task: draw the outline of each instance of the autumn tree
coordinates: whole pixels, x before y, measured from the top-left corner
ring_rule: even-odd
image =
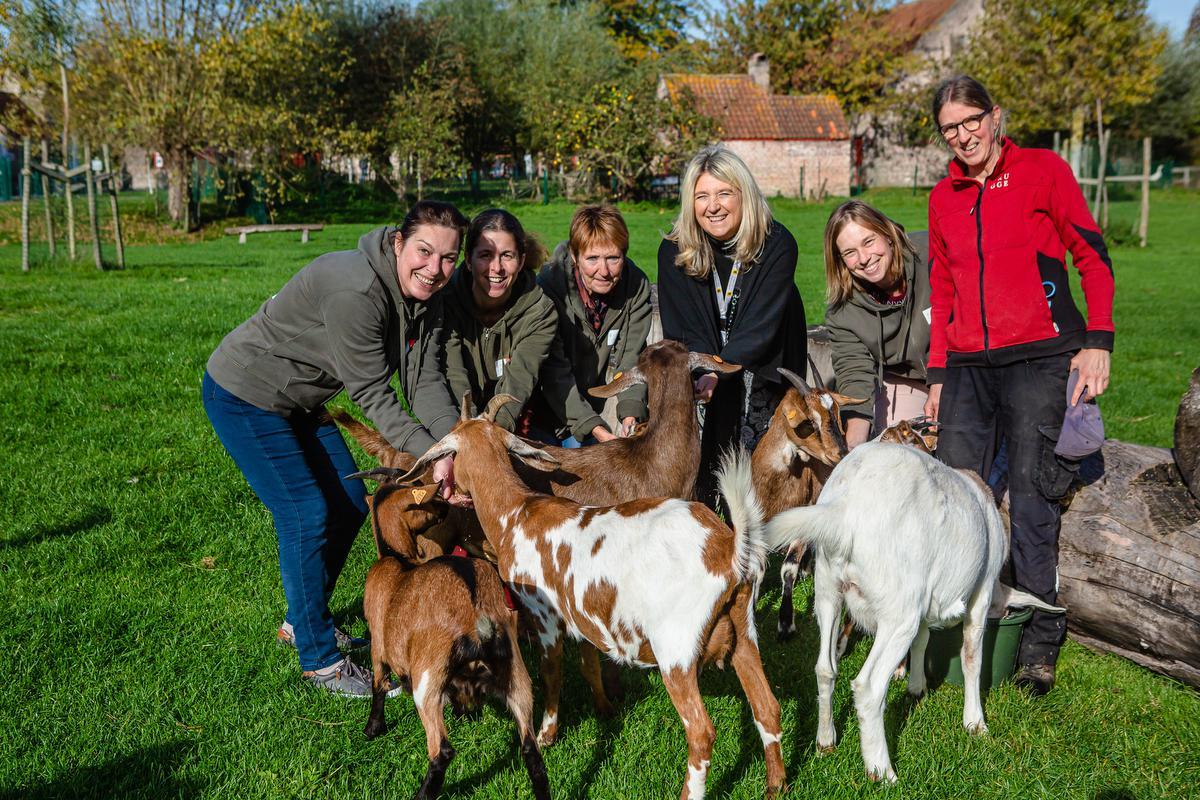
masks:
[[[884,21],[883,12],[874,0],[731,0],[709,20],[712,28],[711,56],[714,69],[730,72],[744,72],[749,56],[760,51],[770,59],[772,89],[777,92],[798,94],[829,93],[838,98],[851,121],[864,112],[872,110],[908,65],[903,49]]]
[[[555,116],[554,163],[574,173],[573,192],[580,195],[602,195],[617,199],[633,199],[648,196],[654,176],[680,172],[682,163],[701,146],[712,141],[716,130],[712,121],[697,112],[692,98],[688,96],[669,101],[658,97],[656,76],[650,70],[630,71],[620,80],[592,85],[581,94],[581,103],[570,109],[561,109]]]
[[[389,150],[389,158],[385,168],[389,184],[402,201],[414,183],[418,201],[423,198],[424,186],[429,180],[449,177],[460,172],[465,163],[451,110],[456,106],[456,86],[436,79],[428,62],[417,69],[404,89],[393,94],[388,107],[390,118],[383,140]]]
[[[37,99],[40,113],[39,130],[23,130],[29,134],[46,133],[52,127],[56,115],[64,161],[69,153],[71,130],[71,75],[74,65],[74,51],[81,25],[76,0],[0,0],[0,34],[3,46],[0,50],[0,72],[15,80],[23,96]]]
[[[1105,117],[1124,113],[1149,101],[1162,68],[1158,58],[1166,43],[1166,35],[1147,17],[1145,0],[1115,0],[1103,4],[1082,0],[985,0],[984,15],[987,24],[980,25],[958,67],[980,80],[1009,112],[1008,129],[1016,133],[1066,129],[1075,117],[1080,128],[1081,110],[1091,110],[1100,102]]]
[[[692,4],[670,0],[601,0],[598,4],[600,15],[624,56],[631,61],[638,62],[665,54],[688,43],[686,32],[688,27],[698,21]]]

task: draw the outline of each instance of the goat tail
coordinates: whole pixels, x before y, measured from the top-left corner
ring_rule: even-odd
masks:
[[[486,613],[479,613],[473,633],[460,636],[455,640],[450,659],[450,671],[453,675],[474,662],[483,662],[492,667],[507,663],[512,656],[511,644],[502,623],[493,619]]]
[[[770,550],[780,550],[799,540],[813,545],[831,555],[846,555],[849,551],[851,543],[840,523],[842,515],[833,504],[820,504],[789,509],[774,516],[765,526],[765,541]]]
[[[1052,605],[1029,593],[1006,585],[997,579],[994,584],[990,609],[990,615],[1001,616],[1006,608],[1019,608],[1028,607],[1051,613],[1064,613],[1068,610],[1064,607]]]
[[[753,485],[750,455],[744,447],[739,446],[723,454],[717,477],[718,486],[729,512],[729,522],[733,530],[735,551],[733,569],[741,581],[756,584],[765,572],[767,552],[763,526],[764,511]]]
[[[393,448],[384,436],[376,430],[359,421],[348,412],[342,409],[327,407],[326,414],[344,430],[357,441],[361,448],[369,455],[385,466],[394,466],[394,462],[400,452]]]

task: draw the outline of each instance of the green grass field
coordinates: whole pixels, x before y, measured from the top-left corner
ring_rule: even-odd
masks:
[[[99,273],[84,264],[40,263],[23,276],[12,233],[15,206],[0,206],[0,448],[0,596],[9,621],[0,628],[0,797],[400,798],[412,796],[425,770],[424,736],[407,696],[388,702],[389,735],[368,744],[362,734],[368,703],[322,696],[300,682],[294,654],[275,646],[273,632],[284,611],[271,520],[215,439],[198,401],[203,362],[218,341],[309,259],[325,250],[350,247],[376,220],[329,226],[304,247],[290,234],[252,237],[246,246],[212,231],[200,236],[161,235],[143,223],[124,271]],[[793,797],[1194,798],[1200,781],[1200,695],[1124,661],[1067,644],[1055,693],[1037,702],[1004,685],[984,698],[991,735],[973,740],[960,729],[962,690],[946,685],[914,704],[894,685],[887,720],[899,787],[872,787],[863,774],[849,683],[870,646],[859,640],[845,661],[834,702],[841,742],[833,756],[815,757],[814,624],[804,615],[799,639],[782,646],[773,641],[779,586],[771,576],[759,607],[766,669],[784,709],[784,754]],[[1153,196],[1150,247],[1114,246],[1118,288],[1112,388],[1102,401],[1110,437],[1169,447],[1178,399],[1200,358],[1199,195],[1160,191]],[[578,671],[568,670],[564,698],[565,728],[545,758],[556,797],[657,798],[676,796],[684,780],[684,732],[655,673],[625,673],[628,699],[612,722],[592,716]],[[458,757],[448,773],[446,797],[528,797],[528,785],[506,715],[491,707],[477,720],[450,722]],[[759,738],[733,675],[712,670],[701,682],[719,734],[708,784],[713,797],[761,797],[764,771]],[[831,206],[778,201],[774,210],[800,242],[799,284],[812,323],[821,317],[820,233]],[[374,550],[365,535],[357,542],[332,605],[352,632],[363,633],[360,592]],[[635,260],[653,275],[657,243],[673,217],[670,207],[626,207]],[[513,206],[549,246],[565,237],[571,206]],[[924,197],[893,190],[867,198],[913,229],[924,227]],[[1132,203],[1114,205],[1115,226],[1129,227]],[[807,582],[797,607],[808,612]]]

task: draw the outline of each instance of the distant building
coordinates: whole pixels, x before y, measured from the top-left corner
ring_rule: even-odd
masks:
[[[672,100],[688,89],[695,96],[697,111],[716,120],[722,142],[746,162],[766,196],[809,197],[822,193],[846,197],[850,190],[850,133],[840,103],[831,95],[780,95],[770,93],[768,58],[761,53],[751,57],[747,74],[665,74],[660,78],[659,97]]]
[[[974,28],[983,16],[983,0],[916,0],[895,6],[882,19],[900,46],[929,65],[949,65],[964,52]],[[911,186],[915,178],[918,185],[929,186],[944,177],[950,156],[947,150],[936,144],[911,147],[889,141],[881,135],[875,120],[866,115],[855,132],[857,142],[860,136],[866,146],[856,146],[855,159],[861,159],[862,181],[867,186]],[[902,78],[901,87],[928,87],[931,102],[934,84],[940,76],[935,68],[927,68]]]

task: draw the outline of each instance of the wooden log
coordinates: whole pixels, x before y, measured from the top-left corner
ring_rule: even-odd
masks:
[[[1174,434],[1175,444],[1174,453],[1175,461],[1184,482],[1188,487],[1194,498],[1200,500],[1200,367],[1192,373],[1189,387],[1182,397],[1175,424]]]
[[[1076,493],[1062,519],[1059,562],[1060,602],[1068,608],[1068,627],[1073,638],[1089,647],[1118,654],[1152,670],[1200,688],[1200,506],[1182,482],[1169,450],[1108,440],[1098,455],[1085,461],[1081,474],[1085,485]]]

